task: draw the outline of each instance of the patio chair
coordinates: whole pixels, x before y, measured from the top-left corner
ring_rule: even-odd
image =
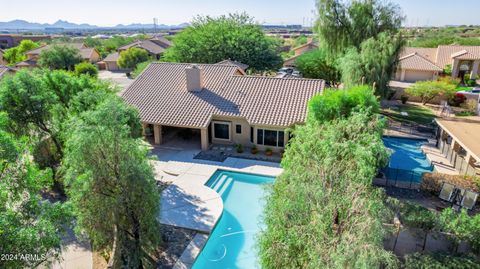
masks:
[[[478,193],[477,193],[470,191],[467,190],[465,193],[461,202],[461,206],[469,210],[473,209],[474,206],[478,197]]]
[[[451,184],[447,183],[444,183],[442,187],[442,189],[439,195],[439,198],[446,201],[451,201],[453,193],[455,189],[455,186]]]

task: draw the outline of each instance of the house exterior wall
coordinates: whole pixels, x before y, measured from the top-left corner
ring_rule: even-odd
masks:
[[[89,61],[91,62],[89,63],[95,63],[99,62],[101,58],[99,53],[98,53],[95,49],[90,57]]]
[[[467,150],[466,154],[462,152],[462,148],[459,142],[454,138],[448,134],[448,132],[443,129],[439,125],[438,136],[438,141],[437,146],[445,158],[447,158],[454,167],[459,173],[459,175],[463,175],[480,176],[480,170],[474,167],[474,163],[477,162],[471,155]]]
[[[116,71],[120,70],[119,66],[118,66],[117,62],[113,61],[107,61],[109,62],[105,62],[106,66],[106,70],[112,71]]]
[[[245,146],[252,146],[254,143],[260,151],[264,151],[267,148],[271,148],[275,152],[279,152],[285,147],[279,147],[259,145],[257,137],[257,130],[261,129],[277,131],[284,131],[284,138],[283,144],[286,145],[288,140],[288,133],[284,130],[287,129],[283,127],[267,126],[259,125],[255,126],[248,123],[245,119],[232,117],[213,117],[211,123],[212,123],[210,127],[209,132],[211,131],[212,143],[217,144],[224,144],[228,145],[241,144]],[[230,126],[230,140],[216,139],[214,136],[214,128],[213,124],[214,122],[224,123],[228,123]],[[241,125],[241,134],[236,133],[236,125]],[[251,141],[251,135],[252,129],[253,127],[253,144]]]

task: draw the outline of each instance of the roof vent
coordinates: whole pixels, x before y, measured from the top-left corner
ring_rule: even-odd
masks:
[[[185,69],[186,75],[186,85],[187,91],[192,92],[197,92],[202,90],[204,86],[203,70],[194,64],[193,66],[188,67]]]

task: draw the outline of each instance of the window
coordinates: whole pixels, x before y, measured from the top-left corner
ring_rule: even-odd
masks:
[[[261,129],[257,129],[257,144],[261,145],[279,147],[284,147],[284,131],[269,130]]]
[[[254,143],[254,129],[252,126],[250,129],[250,142],[253,143]]]
[[[236,132],[237,134],[241,134],[242,132],[242,128],[240,127],[243,127],[239,124],[237,124],[236,127]]]
[[[223,123],[215,122],[214,124],[213,122],[214,134],[214,138],[219,139],[229,140],[230,139],[229,134],[230,133],[229,130],[230,125],[227,123]]]

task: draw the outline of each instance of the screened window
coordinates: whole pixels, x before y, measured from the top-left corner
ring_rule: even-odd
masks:
[[[242,129],[240,124],[237,124],[236,127],[236,132],[237,134],[241,134],[242,133]]]
[[[280,147],[284,147],[284,131],[269,130],[263,129],[257,129],[257,144],[268,146]]]
[[[214,123],[214,138],[221,139],[229,140],[230,139],[229,134],[229,124],[225,123]]]

